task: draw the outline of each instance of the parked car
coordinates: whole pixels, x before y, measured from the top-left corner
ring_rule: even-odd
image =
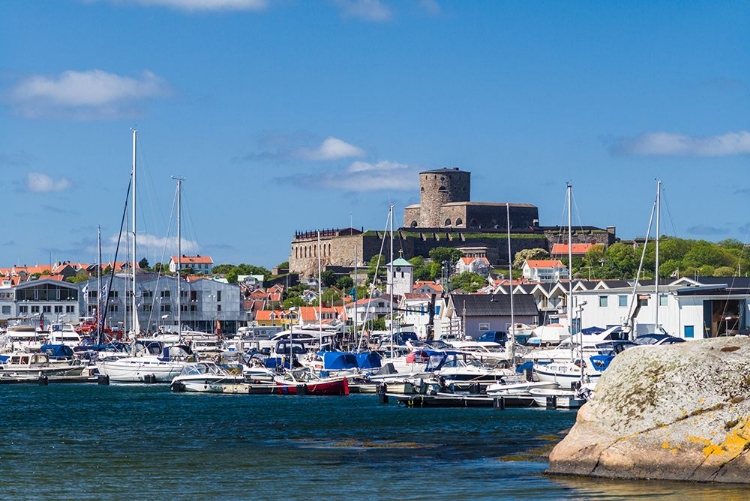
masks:
[[[497,343],[503,345],[508,341],[508,336],[506,332],[502,331],[487,331],[480,336],[477,340],[477,342],[490,342]]]

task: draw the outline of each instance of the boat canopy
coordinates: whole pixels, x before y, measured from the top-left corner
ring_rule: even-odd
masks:
[[[47,354],[50,359],[72,359],[74,355],[72,348],[66,345],[62,344],[45,344],[40,347],[40,351]]]
[[[381,355],[378,353],[373,351],[356,354],[357,364],[360,369],[377,369],[381,367]]]
[[[358,361],[355,354],[347,352],[333,352],[327,351],[322,353],[324,368],[326,370],[341,370],[354,369],[358,368]]]

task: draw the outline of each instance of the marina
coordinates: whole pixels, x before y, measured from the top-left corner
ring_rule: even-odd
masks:
[[[466,408],[411,409],[391,403],[380,406],[375,395],[317,398],[271,395],[248,397],[208,394],[177,394],[160,384],[64,385],[44,386],[8,385],[0,391],[4,439],[0,444],[0,470],[6,499],[28,498],[30,485],[35,485],[34,499],[166,499],[301,499],[324,498],[427,500],[439,495],[446,499],[610,499],[647,498],[674,499],[742,499],[744,487],[643,481],[629,482],[546,476],[546,454],[575,421],[576,411],[549,411],[539,408],[510,408],[500,413],[490,408]]]

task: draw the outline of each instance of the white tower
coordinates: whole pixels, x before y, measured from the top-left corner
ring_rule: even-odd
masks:
[[[387,293],[394,295],[403,295],[406,293],[411,293],[413,290],[413,265],[401,257],[388,264],[386,270],[392,270],[393,275],[388,281]],[[391,285],[393,290],[391,292]]]

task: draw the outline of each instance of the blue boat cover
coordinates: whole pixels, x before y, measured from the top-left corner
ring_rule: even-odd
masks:
[[[323,357],[324,369],[329,370],[337,370],[356,369],[358,366],[357,358],[353,353],[343,352],[324,352]]]
[[[356,356],[357,360],[357,364],[360,369],[377,369],[381,367],[381,356],[379,353],[372,351],[369,352],[359,353]]]
[[[63,344],[45,344],[41,346],[40,351],[47,354],[51,359],[56,359],[67,358],[72,359],[74,355],[72,348]]]

